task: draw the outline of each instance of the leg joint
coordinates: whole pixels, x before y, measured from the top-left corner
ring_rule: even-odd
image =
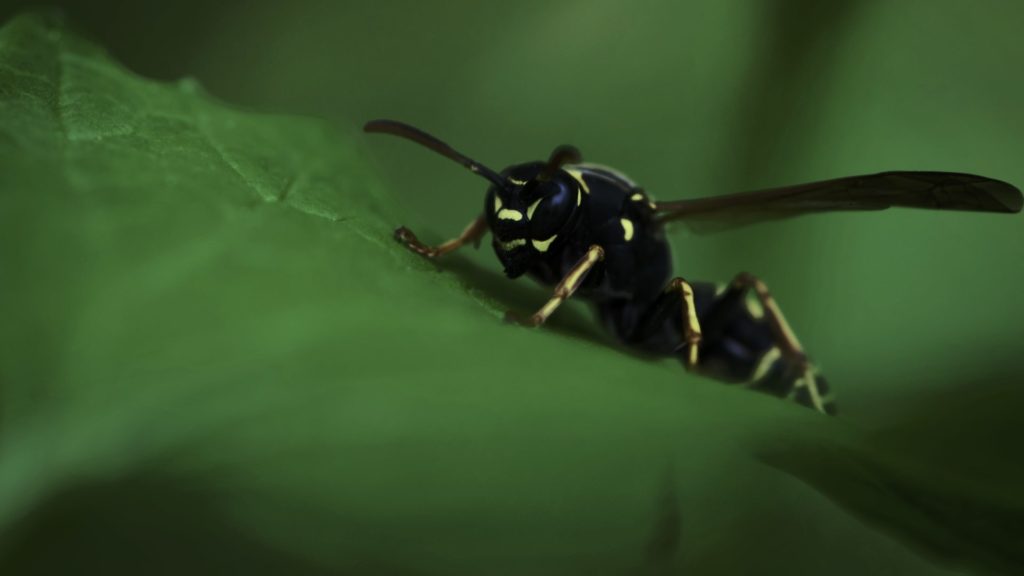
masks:
[[[740,289],[747,288],[758,288],[756,287],[766,288],[765,284],[756,276],[748,272],[741,272],[735,276],[732,282],[733,287]]]
[[[666,288],[666,292],[678,291],[687,297],[693,297],[693,290],[691,285],[684,279],[680,277],[676,277],[671,280]]]

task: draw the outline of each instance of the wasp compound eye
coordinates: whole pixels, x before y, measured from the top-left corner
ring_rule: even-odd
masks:
[[[577,192],[564,185],[559,183],[553,186],[548,187],[547,193],[536,200],[527,208],[526,215],[529,225],[530,235],[532,239],[540,241],[548,240],[563,231],[569,222],[577,203]]]

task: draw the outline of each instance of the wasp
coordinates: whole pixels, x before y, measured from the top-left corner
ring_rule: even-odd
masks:
[[[836,406],[827,381],[811,362],[765,283],[753,274],[740,273],[727,284],[690,281],[675,275],[664,224],[674,221],[743,223],[827,211],[865,211],[901,207],[1003,213],[1019,213],[1024,203],[1020,190],[1007,183],[971,174],[923,171],[892,171],[712,197],[657,202],[629,178],[613,168],[584,162],[579,149],[569,145],[557,146],[546,160],[516,164],[497,172],[468,157],[426,132],[394,120],[374,120],[364,125],[364,132],[388,134],[411,140],[459,164],[489,181],[482,212],[456,237],[433,247],[422,242],[404,225],[395,231],[395,238],[413,252],[434,260],[470,243],[476,245],[491,230],[493,248],[509,279],[527,275],[554,290],[549,300],[530,316],[508,311],[506,320],[533,327],[542,325],[567,299],[575,295],[592,303],[602,324],[623,344],[649,354],[678,357],[688,371],[792,400],[823,413],[836,414]]]

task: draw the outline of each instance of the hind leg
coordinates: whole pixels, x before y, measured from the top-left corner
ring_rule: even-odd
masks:
[[[766,351],[759,362],[751,379],[751,385],[777,394],[791,396],[797,401],[824,413],[834,414],[836,410],[828,395],[828,385],[811,364],[804,350],[764,282],[749,273],[739,273],[717,299],[706,324],[714,326],[716,330],[724,330],[728,324],[722,321],[730,308],[735,308],[742,304],[746,309],[744,315],[753,320],[765,322],[770,331],[773,346]],[[751,293],[754,297],[752,302],[748,297]]]
[[[674,281],[658,296],[646,303],[627,301],[607,303],[598,308],[606,326],[628,345],[652,354],[680,356],[688,370],[728,383],[742,384],[754,390],[786,398],[828,414],[835,414],[835,407],[828,395],[827,382],[815,372],[791,330],[764,285],[750,275],[740,275],[729,285],[716,286],[709,283],[686,283],[681,280]]]

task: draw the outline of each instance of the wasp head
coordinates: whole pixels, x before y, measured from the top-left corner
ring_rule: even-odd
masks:
[[[493,247],[508,277],[515,278],[522,275],[532,265],[550,253],[559,249],[574,225],[583,200],[583,194],[577,181],[563,170],[550,171],[542,161],[514,166],[501,173],[507,185],[491,186],[486,197],[484,210],[493,236]]]
[[[494,239],[492,243],[508,277],[515,278],[525,273],[531,266],[559,249],[567,240],[568,233],[573,229],[583,201],[582,180],[578,181],[562,167],[568,164],[577,164],[582,161],[579,150],[569,145],[557,146],[546,162],[534,162],[512,166],[500,174],[457,151],[435,137],[413,126],[392,120],[374,120],[363,125],[366,132],[391,134],[417,143],[459,164],[491,182],[486,198],[484,211]]]

